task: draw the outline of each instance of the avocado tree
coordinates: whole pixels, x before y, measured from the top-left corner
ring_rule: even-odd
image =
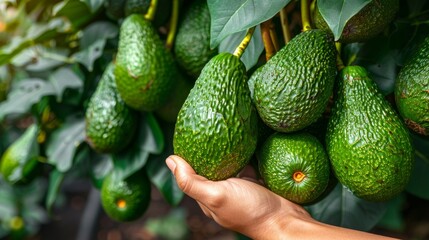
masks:
[[[336,73],[346,66],[358,65],[366,69],[383,96],[408,128],[408,135],[412,141],[412,153],[413,167],[400,193],[382,201],[369,201],[356,196],[332,174],[326,191],[313,202],[304,206],[316,220],[334,225],[367,231],[379,226],[398,231],[404,228],[404,221],[401,211],[409,196],[429,201],[429,142],[427,138],[429,103],[427,95],[417,94],[419,101],[402,101],[405,90],[398,90],[399,86],[413,87],[403,83],[413,76],[421,92],[429,92],[428,46],[421,47],[429,37],[429,2],[422,0],[299,0],[254,1],[250,0],[188,0],[0,0],[0,176],[0,237],[8,236],[21,239],[37,233],[41,224],[49,222],[62,190],[62,183],[83,180],[89,181],[101,196],[105,210],[116,221],[130,221],[141,217],[150,206],[150,190],[158,191],[169,205],[177,207],[184,197],[163,160],[173,152],[173,137],[178,112],[189,95],[198,102],[200,94],[190,92],[206,63],[219,53],[234,52],[251,29],[251,40],[238,56],[244,65],[243,71],[252,82],[251,76],[263,66],[302,32],[312,29],[323,29],[335,44],[331,59],[336,66],[328,72]],[[324,92],[317,118],[307,117],[297,122],[307,124],[291,131],[306,129],[324,143],[327,126],[333,104],[330,92]],[[266,136],[281,130],[264,125],[259,130],[256,151],[253,142],[242,151],[253,156]],[[142,203],[136,209],[133,194],[128,196],[117,187],[106,185],[120,182],[132,186]],[[409,113],[407,107],[417,105],[422,109],[419,114]],[[324,46],[321,54],[314,53],[314,60],[332,48]],[[247,158],[248,164],[255,165],[257,160]],[[289,58],[288,66],[294,64],[294,58]],[[194,111],[188,118],[199,114]],[[395,84],[400,76],[401,84]]]

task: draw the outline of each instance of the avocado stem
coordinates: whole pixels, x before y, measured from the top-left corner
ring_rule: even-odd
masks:
[[[253,35],[255,28],[255,26],[248,29],[246,34],[244,38],[240,44],[235,50],[233,54],[234,55],[239,58],[241,58],[241,57],[248,45]]]
[[[265,22],[261,23],[261,31],[262,39],[264,44],[266,59],[267,62],[274,54],[275,56],[276,51],[275,46],[274,46],[270,32],[269,21],[271,21],[272,20],[268,20]]]
[[[336,60],[337,70],[340,71],[344,68],[344,64],[341,57],[341,43],[337,42],[335,44],[337,51],[337,55]]]
[[[275,26],[273,21],[271,19],[269,22],[269,31],[271,39],[273,43],[274,47],[277,53],[278,50],[279,52],[280,46],[278,39],[277,34],[275,30]]]
[[[172,0],[172,15],[171,15],[169,31],[167,37],[166,43],[166,47],[169,51],[172,48],[174,41],[176,33],[178,20],[179,12],[179,0]]]
[[[289,26],[289,21],[287,15],[287,10],[285,6],[280,12],[280,16],[282,29],[283,37],[286,44],[292,39],[292,38]]]
[[[152,21],[154,18],[157,6],[158,0],[151,0],[150,5],[147,12],[144,16],[144,18],[150,21]]]
[[[308,0],[301,0],[301,15],[302,19],[303,31],[306,31],[311,30],[311,26],[310,15],[309,9]]]

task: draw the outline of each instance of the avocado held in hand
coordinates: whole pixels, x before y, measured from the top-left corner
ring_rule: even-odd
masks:
[[[137,125],[138,113],[125,104],[117,91],[114,73],[115,66],[111,62],[105,70],[94,93],[91,97],[85,114],[86,128],[86,140],[91,147],[98,152],[111,153],[118,152],[126,147],[133,138]]]
[[[341,183],[352,191],[358,197],[370,201],[386,201],[394,197],[404,189],[410,177],[414,160],[414,153],[409,132],[390,104],[386,101],[364,68],[357,66],[346,66],[339,74],[338,89],[328,126],[326,138],[327,149],[335,175]]]
[[[333,40],[327,33],[321,30],[310,30],[301,33],[295,37],[260,68],[254,73],[255,77],[254,81],[253,100],[261,118],[268,126],[279,132],[291,132],[300,130],[308,126],[319,118],[326,109],[330,96],[332,95],[336,72],[336,51]]]
[[[269,137],[262,146],[259,155],[259,170],[265,184],[270,190],[283,197],[298,204],[304,204],[311,203],[317,199],[325,190],[328,185],[330,174],[330,165],[328,157],[321,143],[313,136],[307,133],[294,133],[288,134],[276,132]]]
[[[128,106],[140,111],[152,111],[157,109],[166,103],[170,94],[173,90],[176,73],[177,70],[172,55],[166,49],[150,21],[145,19],[141,14],[132,14],[125,19],[120,28],[120,33],[118,51],[115,64],[115,74],[117,87],[121,97]]]
[[[406,124],[409,128],[422,135],[429,135],[429,36],[424,41],[418,48],[414,54],[403,67],[399,73],[398,77],[395,84],[395,96],[396,104],[401,115],[404,119]]]
[[[246,68],[239,58],[229,53],[221,53],[211,59],[203,69],[193,88],[188,96],[179,113],[175,127],[175,131],[173,140],[174,152],[188,162],[198,174],[212,180],[223,180],[235,175],[247,165],[256,148],[257,136],[257,114],[252,104],[247,83]]]

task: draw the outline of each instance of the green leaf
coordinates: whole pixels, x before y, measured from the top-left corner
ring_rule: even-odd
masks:
[[[264,45],[262,39],[260,30],[260,26],[257,26],[254,33],[252,38],[244,52],[241,57],[241,61],[245,64],[247,71],[256,64],[260,56],[264,49]],[[226,52],[233,53],[237,47],[242,41],[246,34],[247,30],[241,32],[235,33],[227,37],[220,43],[219,48],[219,52]]]
[[[12,58],[18,54],[24,49],[32,45],[34,41],[20,38],[21,37],[16,37],[12,39],[11,38],[10,44],[7,45],[1,48],[0,49],[0,65],[3,65],[9,62]]]
[[[319,202],[312,205],[306,206],[306,208],[315,219],[325,223],[343,227],[366,231],[370,230],[380,221],[386,210],[386,203],[370,202],[366,201],[355,196],[346,188],[339,184],[330,193]]]
[[[336,42],[340,38],[344,28],[347,22],[364,7],[372,0],[317,0],[317,6],[322,16],[327,23],[331,30],[334,35]]]
[[[28,79],[18,82],[16,85],[12,86],[12,90],[10,92],[6,101],[0,103],[0,121],[6,116],[12,114],[23,114],[29,111],[32,105],[40,101],[42,97],[51,95],[55,95],[56,92],[53,86],[48,82],[44,81],[40,79]]]
[[[416,134],[412,133],[411,135],[413,140],[413,144],[415,148],[415,164],[411,175],[410,180],[406,188],[406,191],[420,198],[424,199],[429,200],[429,191],[428,187],[429,181],[429,140]]]
[[[106,39],[100,39],[91,45],[87,48],[74,54],[72,57],[73,60],[78,62],[82,64],[91,72],[93,71],[93,65],[96,59],[97,60],[103,54],[103,50],[105,46],[106,42]]]
[[[24,50],[19,54],[13,58],[11,64],[18,67],[25,67],[26,70],[35,72],[39,72],[49,70],[64,64],[72,61],[68,58],[69,50],[67,49],[62,49],[48,48],[41,45],[35,45]]]
[[[262,1],[256,0],[237,0],[233,1],[227,0],[209,0],[207,1],[211,17],[211,37],[210,44],[211,48],[217,47],[223,39],[232,34],[246,30],[251,27],[255,26],[271,18],[290,2],[291,0]]]
[[[402,213],[405,200],[405,194],[400,194],[400,195],[391,200],[387,203],[387,208],[386,212],[380,221],[376,226],[380,227],[391,230],[400,232],[404,230],[405,224]]]
[[[105,0],[83,0],[88,6],[91,10],[93,12],[95,12],[103,5],[104,1]]]
[[[79,0],[67,0],[59,2],[55,5],[54,5],[52,13],[54,17],[65,17],[70,20],[70,21],[74,28],[78,29],[84,24],[88,22],[94,15],[89,7],[86,3]]]
[[[55,202],[60,192],[61,185],[65,177],[65,173],[55,169],[50,172],[49,177],[49,183],[48,190],[46,198],[45,205],[46,208],[49,213],[51,212]]]
[[[83,86],[83,80],[68,67],[62,67],[57,70],[50,75],[49,80],[52,84],[56,92],[58,102],[62,102],[62,97],[65,90],[66,89],[81,89]]]
[[[48,163],[55,165],[58,171],[62,172],[66,172],[72,167],[75,154],[80,144],[84,142],[86,136],[85,131],[85,122],[84,118],[74,118],[72,117],[65,122],[61,127],[54,132],[52,134],[48,140],[46,151],[48,159]]]
[[[91,177],[93,184],[97,189],[101,189],[101,186],[104,179],[112,170],[113,168],[113,162],[112,158],[110,154],[99,154],[92,152],[91,159],[90,157],[91,165]]]
[[[136,138],[132,143],[126,150],[116,154],[113,154],[112,157],[115,171],[118,175],[122,179],[127,177],[139,170],[146,164],[148,158],[150,153],[158,154],[158,153],[162,152],[164,145],[164,141],[163,134],[154,116],[150,113],[145,113],[145,116],[143,116],[139,126]]]
[[[149,178],[152,183],[160,192],[165,200],[172,206],[176,206],[180,203],[183,198],[184,194],[180,189],[177,184],[175,178],[171,172],[168,168],[165,163],[165,159],[170,155],[174,153],[172,144],[174,129],[174,124],[171,126],[162,126],[165,132],[166,140],[166,148],[161,154],[157,155],[152,155],[149,159],[145,167]]]
[[[85,49],[89,47],[101,39],[110,39],[114,38],[119,35],[118,34],[118,26],[109,22],[103,21],[99,21],[91,24],[83,30],[81,39],[80,40],[80,49]]]

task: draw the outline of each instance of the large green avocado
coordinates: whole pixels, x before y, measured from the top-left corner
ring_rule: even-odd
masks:
[[[277,132],[270,136],[263,144],[258,158],[259,162],[259,170],[265,184],[270,190],[291,201],[301,204],[307,204],[313,202],[324,193],[330,178],[330,165],[328,157],[323,146],[316,137],[304,132],[298,133],[281,133]]]
[[[186,12],[184,17],[180,23],[177,33],[175,42],[174,51],[178,64],[192,77],[197,78],[199,75],[202,69],[209,60],[216,55],[218,51],[217,48],[213,49],[210,48],[210,28],[211,20],[208,6],[206,1],[194,1]]]
[[[248,162],[255,151],[257,139],[257,114],[252,104],[247,83],[246,68],[239,58],[229,53],[221,53],[211,59],[203,69],[193,88],[188,96],[179,113],[175,127],[175,131],[173,140],[174,152],[185,159],[195,170],[199,174],[211,180],[222,180],[236,175]]]
[[[330,96],[332,95],[336,72],[336,50],[332,38],[325,32],[321,30],[310,30],[299,34],[295,37],[263,66],[261,70],[257,70],[255,78],[253,97],[255,105],[263,121],[270,127],[279,132],[291,132],[303,129],[308,126],[319,118],[325,110]]]
[[[118,51],[115,64],[115,74],[118,91],[126,104],[135,109],[141,111],[153,111],[165,104],[175,84],[176,69],[174,61],[171,53],[167,51],[150,21],[146,20],[142,15],[136,14],[132,14],[125,19],[120,28],[120,33]]]
[[[350,19],[347,22],[342,32],[339,42],[345,43],[360,42],[367,41],[383,31],[394,18],[399,8],[399,0],[373,0],[369,3]],[[330,32],[332,32],[317,8],[314,12],[314,23],[317,28]]]
[[[395,84],[395,98],[398,109],[406,124],[409,128],[422,135],[429,135],[429,37],[427,37],[414,54],[403,67],[400,71]]]
[[[117,91],[114,73],[115,66],[111,62],[106,68],[99,82],[95,92],[91,97],[87,108],[85,117],[86,125],[86,140],[93,149],[99,152],[110,153],[118,152],[127,146],[133,138],[137,125],[138,113],[125,104]]]
[[[392,107],[379,91],[375,83],[369,78],[366,70],[359,66],[346,66],[339,74],[338,89],[328,126],[326,138],[327,149],[335,175],[341,183],[352,191],[356,196],[369,201],[385,201],[391,199],[402,191],[408,182],[412,170],[414,159],[414,153],[408,130]]]

